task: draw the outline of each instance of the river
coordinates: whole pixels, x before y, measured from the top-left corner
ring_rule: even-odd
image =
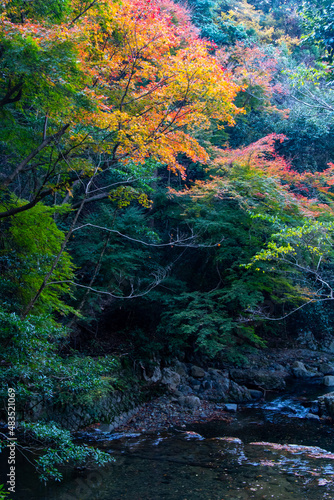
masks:
[[[80,439],[90,444],[94,443],[102,449],[113,454],[116,459],[115,463],[101,469],[76,471],[66,470],[64,483],[45,486],[38,482],[29,463],[22,459],[18,467],[18,490],[14,500],[241,500],[252,499],[313,500],[334,500],[334,429],[330,424],[308,417],[314,396],[325,392],[323,387],[302,385],[290,395],[271,397],[267,401],[247,406],[240,407],[230,423],[217,421],[200,424],[193,424],[186,427],[153,434],[110,434],[104,433],[82,434]]]

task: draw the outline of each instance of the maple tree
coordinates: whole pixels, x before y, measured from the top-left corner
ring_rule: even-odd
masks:
[[[198,130],[209,127],[212,120],[219,120],[233,125],[234,115],[240,111],[233,102],[239,88],[211,53],[211,43],[199,39],[196,31],[191,25],[186,11],[167,2],[130,1],[118,5],[110,1],[94,4],[74,22],[68,19],[52,26],[35,21],[11,22],[10,15],[2,14],[1,42],[4,71],[1,76],[2,102],[6,115],[14,117],[15,127],[9,121],[3,132],[7,140],[6,163],[7,175],[1,184],[5,190],[20,176],[21,183],[25,177],[25,188],[21,195],[30,201],[26,204],[0,213],[2,218],[29,208],[55,192],[65,193],[77,178],[91,175],[98,156],[101,171],[107,170],[117,163],[131,161],[142,162],[149,158],[159,160],[175,171],[183,172],[176,157],[182,152],[194,160],[206,162],[209,156],[196,138]],[[21,134],[26,134],[26,129],[20,126],[24,117],[34,129],[30,152],[26,157],[16,145]]]
[[[288,162],[276,153],[275,144],[286,140],[283,135],[272,134],[248,146],[234,150],[215,148],[212,162],[207,170],[209,175],[206,180],[196,180],[190,188],[180,191],[170,190],[175,197],[193,200],[186,212],[208,205],[215,212],[221,203],[222,217],[234,206],[234,211],[240,211],[240,218],[255,238],[253,252],[239,261],[239,265],[253,273],[250,283],[259,292],[264,290],[272,296],[274,301],[296,305],[321,300],[331,300],[333,293],[332,279],[323,265],[330,266],[332,257],[333,227],[331,220],[333,216],[333,192],[334,174],[333,163],[325,171],[314,173],[309,172],[299,173],[293,170]],[[246,315],[257,310],[257,318],[261,309],[261,300],[258,295],[256,308],[249,296],[249,306],[245,307]],[[266,284],[262,283],[262,273],[267,276]],[[222,268],[219,276],[225,275]],[[237,277],[233,285],[237,286]],[[243,241],[241,248],[247,243]]]

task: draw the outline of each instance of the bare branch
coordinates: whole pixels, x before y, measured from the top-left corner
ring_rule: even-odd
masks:
[[[164,273],[159,276],[157,276],[155,281],[151,283],[151,285],[144,291],[139,293],[135,293],[134,288],[132,283],[131,286],[132,291],[128,296],[116,295],[111,292],[96,289],[90,286],[83,285],[78,283],[71,280],[58,281],[52,282],[48,282],[47,285],[57,284],[68,283],[87,290],[98,294],[110,296],[116,299],[129,299],[138,298],[148,294],[148,293],[159,285],[167,275],[168,267]]]
[[[319,298],[313,299],[311,299],[300,306],[294,309],[288,313],[280,317],[271,317],[266,315],[262,312],[260,308],[256,309],[252,309],[246,310],[247,314],[248,312],[253,314],[253,318],[250,319],[246,318],[240,318],[239,322],[245,322],[254,321],[255,318],[268,320],[271,321],[281,321],[285,319],[299,310],[303,308],[311,303],[315,303],[333,300],[333,297],[329,297],[321,299]]]
[[[11,79],[9,77],[8,88],[6,95],[0,100],[0,105],[1,107],[7,105],[5,104],[10,104],[16,102],[20,100],[22,96],[23,84],[23,80],[21,79],[18,84],[17,84],[12,87],[11,83]]]
[[[69,239],[72,234],[81,212],[84,206],[85,202],[85,198],[84,198],[74,218],[70,228],[64,239],[62,243],[59,251],[50,269],[47,274],[46,274],[40,287],[34,296],[30,301],[23,313],[22,318],[25,318],[30,312],[39,298],[47,284],[53,272],[57,266],[65,249]],[[87,184],[85,195],[86,196],[88,195],[90,187],[95,175],[99,169],[99,165],[98,164],[93,175]]]
[[[109,232],[114,233],[128,240],[148,246],[158,247],[179,246],[186,246],[194,248],[201,248],[199,247],[207,248],[214,247],[218,246],[222,242],[224,238],[222,238],[219,242],[209,245],[191,244],[191,241],[193,241],[199,236],[194,235],[187,237],[183,239],[182,238],[170,241],[169,243],[165,243],[159,244],[144,242],[146,241],[136,239],[122,233],[117,230],[107,228],[107,227],[95,225],[90,223],[87,223],[74,229],[73,228],[73,232],[87,227],[91,227]]]

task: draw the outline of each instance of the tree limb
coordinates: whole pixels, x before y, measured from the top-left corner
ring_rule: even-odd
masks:
[[[66,131],[69,128],[70,124],[66,124],[56,133],[50,136],[45,138],[39,146],[29,154],[3,182],[1,188],[7,188],[19,173],[24,169],[31,159],[32,159],[49,144],[53,141],[59,139]]]
[[[0,106],[2,107],[8,104],[10,104],[16,102],[20,100],[22,96],[23,82],[22,80],[17,84],[12,87],[11,84],[11,79],[9,79],[8,88],[6,95],[0,100]],[[13,98],[13,96],[17,91],[17,93]]]
[[[37,196],[30,202],[24,205],[11,208],[11,209],[4,212],[0,212],[0,219],[3,218],[10,217],[19,213],[27,210],[33,208],[36,204],[47,196],[51,194],[54,190],[55,189],[49,189],[41,193]]]
[[[97,0],[94,0],[81,12],[70,22],[70,26],[71,26],[81,17],[91,8],[96,4]]]

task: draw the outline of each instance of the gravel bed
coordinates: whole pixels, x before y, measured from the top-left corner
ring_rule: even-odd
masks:
[[[117,432],[152,432],[166,430],[171,427],[179,427],[184,428],[188,424],[218,420],[222,420],[228,422],[232,420],[231,415],[223,409],[223,404],[214,403],[203,400],[198,408],[192,409],[184,408],[176,401],[172,400],[166,396],[165,395],[146,403],[141,406],[136,414],[133,415],[126,423],[119,426],[114,430]]]

